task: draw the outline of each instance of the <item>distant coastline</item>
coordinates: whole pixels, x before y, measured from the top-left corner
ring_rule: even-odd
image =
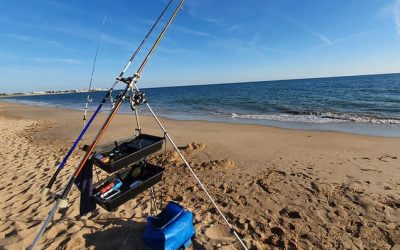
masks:
[[[0,93],[0,98],[3,97],[11,97],[30,96],[36,96],[51,95],[64,94],[79,93],[98,92],[107,91],[107,89],[103,88],[97,88],[89,91],[86,89],[70,90],[66,90],[46,91],[42,91],[23,93],[13,93],[9,94],[5,93]]]
[[[318,76],[298,78],[277,79],[263,80],[257,80],[246,82],[241,81],[239,82],[223,82],[215,83],[199,84],[181,85],[161,86],[147,87],[150,88],[166,88],[193,87],[197,87],[213,85],[239,84],[250,83],[257,83],[280,82],[292,81],[299,80],[297,81],[306,80],[316,80],[341,78],[366,77],[381,76],[400,75],[400,72],[391,72],[387,73],[378,73],[366,74],[350,75],[328,76]],[[0,97],[7,97],[30,96],[36,96],[56,94],[82,93],[87,93],[89,89],[78,89],[74,90],[65,90],[45,91],[29,92],[7,93],[0,93]],[[95,88],[89,92],[98,92],[107,91],[107,88]]]

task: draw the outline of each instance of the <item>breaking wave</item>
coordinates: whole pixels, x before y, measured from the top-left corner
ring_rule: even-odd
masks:
[[[274,114],[243,114],[231,113],[229,114],[213,113],[213,115],[221,116],[222,115],[229,118],[236,119],[266,120],[286,122],[318,123],[347,122],[363,123],[378,124],[395,124],[400,125],[400,118],[389,118],[363,114],[340,113],[324,112],[314,112],[292,111],[293,112]]]

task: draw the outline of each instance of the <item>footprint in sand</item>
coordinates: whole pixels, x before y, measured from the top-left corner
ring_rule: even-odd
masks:
[[[272,246],[278,247],[284,249],[285,247],[285,243],[283,239],[284,234],[284,230],[282,228],[278,227],[272,227],[271,230],[272,235],[265,240],[264,243],[265,243]]]
[[[280,210],[279,213],[282,216],[286,216],[292,219],[300,219],[303,217],[300,214],[300,212],[296,211],[295,210],[291,211],[286,208],[284,208]]]
[[[210,227],[205,230],[205,234],[209,239],[213,241],[213,243],[222,244],[231,244],[234,239],[229,232],[228,228],[223,227],[225,226],[217,225],[211,225]]]

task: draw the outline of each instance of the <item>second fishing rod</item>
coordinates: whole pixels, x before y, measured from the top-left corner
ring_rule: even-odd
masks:
[[[119,82],[119,80],[115,80],[115,81],[111,88],[107,92],[94,112],[73,144],[59,165],[56,171],[52,177],[47,185],[42,192],[43,194],[47,194],[50,190],[58,176],[58,175],[65,165],[67,161],[82,139],[94,120],[97,116],[104,105],[111,96],[113,91],[115,87]],[[168,9],[171,4],[174,0],[170,0],[150,29],[134,53],[121,72],[116,79],[123,77],[125,73],[142,48],[145,43],[149,37]]]

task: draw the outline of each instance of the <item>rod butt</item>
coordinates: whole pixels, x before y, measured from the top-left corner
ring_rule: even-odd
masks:
[[[42,197],[47,197],[48,194],[50,190],[50,189],[46,187],[42,189],[41,192]]]

